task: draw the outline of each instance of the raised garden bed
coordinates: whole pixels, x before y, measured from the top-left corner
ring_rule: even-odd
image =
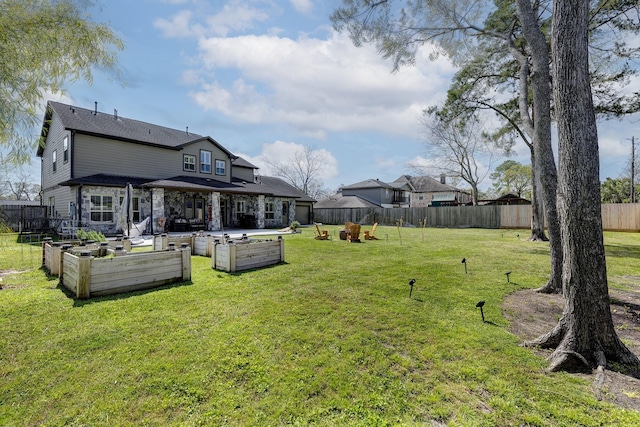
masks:
[[[125,253],[121,256],[117,256],[106,258],[93,257],[90,251],[82,251],[77,255],[71,252],[64,252],[62,258],[61,283],[79,298],[85,298],[152,288],[172,283],[191,280],[191,249],[186,246],[180,249],[161,251],[134,253]]]
[[[255,240],[237,241],[232,241],[225,244],[213,244],[212,249],[212,268],[229,272],[234,272],[272,265],[284,262],[284,240],[280,237],[276,240],[259,241]]]

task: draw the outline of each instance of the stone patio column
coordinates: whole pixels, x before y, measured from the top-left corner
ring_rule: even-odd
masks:
[[[165,214],[164,197],[165,192],[163,188],[151,188],[151,194],[152,216],[153,220],[152,229],[154,234],[163,233],[167,219]]]
[[[265,196],[263,195],[259,195],[258,198],[258,203],[256,215],[256,227],[259,229],[264,229],[265,227]]]
[[[209,218],[207,226],[207,229],[211,231],[217,231],[221,230],[221,226],[222,222],[221,220],[220,203],[220,192],[211,192],[209,200]]]

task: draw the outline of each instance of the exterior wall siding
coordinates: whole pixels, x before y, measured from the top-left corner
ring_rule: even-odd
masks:
[[[65,130],[57,114],[53,114],[48,133],[46,137],[46,145],[42,153],[41,174],[41,182],[43,191],[53,188],[58,184],[71,178],[71,154],[69,154],[69,158],[66,162],[64,161],[63,142],[65,135],[68,139],[69,147],[69,153],[72,153],[72,142],[71,133]],[[54,150],[57,154],[57,165],[55,173],[53,170],[53,163],[52,159]]]
[[[83,177],[100,173],[112,175],[140,177],[158,179],[182,175],[191,175],[203,178],[209,178],[225,182],[230,182],[230,159],[223,151],[209,141],[201,141],[190,145],[181,150],[173,150],[141,144],[137,144],[86,135],[77,134],[74,143],[74,178]],[[212,173],[200,173],[200,150],[212,151]],[[196,172],[183,171],[183,154],[189,154],[196,157]],[[215,159],[225,159],[227,163],[226,175],[215,175]]]
[[[254,170],[250,168],[240,167],[233,167],[233,177],[247,182],[254,182],[255,178],[254,177]]]

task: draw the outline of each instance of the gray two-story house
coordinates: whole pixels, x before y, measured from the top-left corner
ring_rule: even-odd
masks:
[[[279,178],[259,176],[255,166],[230,152],[213,138],[192,133],[188,129],[178,130],[119,116],[115,109],[113,114],[98,111],[97,106],[92,110],[49,101],[42,126],[42,142],[37,153],[41,160],[42,202],[50,207],[51,216],[75,221],[83,226],[108,234],[121,232],[118,225],[124,214],[122,204],[128,184],[132,185],[133,222],[140,222],[149,217],[147,232],[202,230],[219,230],[225,228],[276,228],[288,225],[295,220],[305,225],[312,221],[312,207],[314,200]]]

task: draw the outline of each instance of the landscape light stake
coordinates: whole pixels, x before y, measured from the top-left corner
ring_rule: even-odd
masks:
[[[484,323],[485,321],[485,320],[483,312],[483,306],[485,305],[485,301],[479,301],[476,305],[477,308],[481,308],[480,309],[482,320]]]
[[[511,273],[511,271],[508,271],[503,274],[505,274],[507,278],[507,282],[509,283],[510,281],[510,277],[509,277]]]
[[[465,270],[465,274],[468,274],[466,260],[466,258],[463,258],[461,262],[463,265],[464,263]]]
[[[408,284],[409,284],[410,288],[410,293],[409,297],[411,298],[414,284],[415,284],[416,280],[417,279],[411,279]]]

